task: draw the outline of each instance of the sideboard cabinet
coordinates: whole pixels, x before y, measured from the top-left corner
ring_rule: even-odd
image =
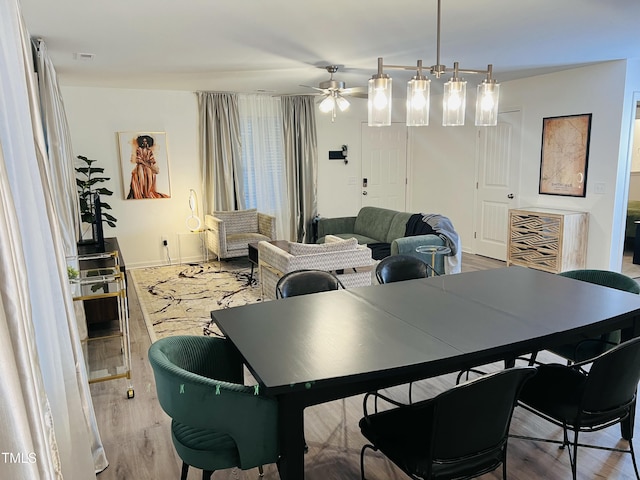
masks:
[[[510,209],[509,214],[509,224],[507,265],[516,265],[528,267],[555,273],[576,269],[584,269],[586,265],[588,226],[588,213],[564,210],[558,210],[543,208],[528,208],[524,209]]]

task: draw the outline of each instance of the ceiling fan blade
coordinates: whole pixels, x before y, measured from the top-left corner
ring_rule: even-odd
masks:
[[[328,92],[324,91],[326,90],[321,88],[305,85],[299,85],[299,86],[316,90],[322,92],[324,93],[322,94],[327,94]]]
[[[273,96],[318,96],[323,96],[326,94],[325,93],[318,93],[299,93],[279,94]]]
[[[340,94],[346,95],[357,96],[358,94],[362,94],[366,95],[368,91],[368,87],[349,87],[351,88],[346,88],[341,90]]]

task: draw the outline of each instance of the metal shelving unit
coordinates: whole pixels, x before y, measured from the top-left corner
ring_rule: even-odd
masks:
[[[113,265],[96,268],[81,270],[78,278],[71,281],[73,300],[85,303],[105,299],[113,298],[117,305],[117,312],[114,318],[110,318],[98,324],[94,324],[84,342],[86,348],[89,383],[93,383],[122,378],[128,379],[129,383],[126,394],[129,399],[134,397],[134,391],[131,381],[131,355],[128,311],[125,276],[118,263],[118,252],[107,252],[79,256],[79,261],[98,260],[112,261]]]

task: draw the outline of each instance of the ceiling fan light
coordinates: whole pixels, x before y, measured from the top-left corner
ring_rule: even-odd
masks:
[[[368,83],[368,126],[389,126],[391,122],[392,78],[385,74],[373,76]]]
[[[333,97],[329,95],[329,96],[325,97],[319,104],[319,110],[324,113],[328,113],[332,111],[335,107],[335,101]]]
[[[466,103],[466,81],[453,78],[444,84],[443,107],[443,126],[464,126]]]
[[[407,84],[407,112],[406,122],[407,126],[427,126],[429,122],[430,92],[430,80],[421,74],[420,76],[414,76]]]
[[[476,110],[475,123],[476,126],[496,126],[497,122],[499,105],[499,91],[500,85],[493,81],[484,80],[477,88]]]
[[[347,99],[340,95],[337,95],[335,102],[340,110],[341,111],[343,112],[349,108],[350,104],[350,103]]]

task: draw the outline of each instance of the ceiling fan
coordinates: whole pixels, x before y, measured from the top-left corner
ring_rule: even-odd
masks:
[[[334,79],[334,75],[340,68],[336,65],[329,65],[324,67],[330,75],[329,80],[321,82],[318,87],[314,87],[305,85],[300,86],[313,89],[319,91],[314,95],[323,96],[318,102],[320,111],[324,113],[331,113],[333,122],[336,116],[336,108],[341,111],[345,111],[349,107],[350,103],[344,96],[349,96],[361,98],[367,98],[367,87],[355,87],[347,88],[345,82],[339,81]]]

